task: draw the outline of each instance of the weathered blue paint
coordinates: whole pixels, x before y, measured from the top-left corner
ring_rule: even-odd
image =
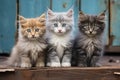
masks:
[[[0,3],[0,53],[6,53],[10,52],[12,47],[13,47],[14,43],[15,28],[15,24],[16,14],[16,0],[1,0]]]
[[[79,0],[23,0],[19,0],[19,14],[27,18],[31,18],[40,16],[42,13],[46,12],[48,6],[50,9],[50,4],[51,5],[53,11],[58,12],[65,12],[72,8],[74,9],[74,19],[75,25],[74,27],[76,28],[75,32],[76,34],[77,29],[79,6]],[[12,47],[13,47],[15,39],[14,37],[15,33],[16,11],[16,0],[10,0],[12,1],[6,0],[1,0],[0,5],[0,53],[4,53],[2,52],[8,53],[10,52]],[[111,26],[111,35],[114,35],[115,37],[114,41],[113,42],[113,46],[120,46],[120,33],[119,35],[120,18],[118,18],[120,13],[120,1],[118,0],[114,0],[116,1],[112,6]],[[82,11],[88,14],[98,14],[106,9],[107,4],[105,4],[105,0],[81,0],[81,4],[80,6]],[[105,36],[106,45],[108,42],[108,13],[106,13],[106,24]],[[52,4],[49,3],[52,1]],[[106,0],[107,2],[109,1],[107,0]]]
[[[21,15],[28,18],[38,17],[39,16],[47,10],[47,6],[48,8],[49,6],[50,1],[49,3],[50,0],[19,0],[19,9],[20,15]]]
[[[106,8],[107,6],[108,0],[106,0],[106,2],[105,4],[105,0],[81,0],[81,10],[86,13],[88,14],[95,15],[97,14],[98,15],[103,12]],[[105,39],[105,43],[107,46],[108,42],[108,12],[106,12],[106,25],[104,39]]]
[[[119,18],[120,14],[120,0],[113,0],[116,2],[112,3],[111,1],[111,13],[112,11],[111,16],[111,35],[115,36],[114,37],[113,44],[113,46],[120,46],[120,16]]]

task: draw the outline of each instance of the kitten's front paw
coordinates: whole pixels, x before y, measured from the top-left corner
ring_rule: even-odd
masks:
[[[64,63],[66,62],[62,63],[62,67],[71,67],[71,63],[66,63],[68,62]]]
[[[47,62],[46,66],[49,67],[50,67],[50,62]]]
[[[56,62],[52,62],[50,65],[50,67],[61,67],[61,64]]]
[[[100,63],[96,63],[95,67],[101,67],[102,65]]]
[[[87,67],[87,65],[85,64],[78,64],[79,67]]]
[[[36,64],[36,67],[44,67],[45,66],[44,62],[40,62]]]
[[[25,68],[29,68],[33,66],[29,63],[21,63],[20,67]]]

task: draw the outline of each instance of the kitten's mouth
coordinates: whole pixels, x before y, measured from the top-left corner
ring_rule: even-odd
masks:
[[[92,34],[88,34],[89,37],[94,37],[96,35]]]
[[[61,33],[63,32],[59,32],[57,33]]]
[[[35,38],[30,38],[30,40],[36,40],[38,38],[33,37]]]
[[[58,32],[55,34],[60,35],[66,34],[63,32]]]

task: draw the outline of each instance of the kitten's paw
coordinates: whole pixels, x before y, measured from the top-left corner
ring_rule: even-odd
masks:
[[[61,64],[56,62],[52,62],[50,65],[50,67],[61,67]]]
[[[21,63],[20,67],[25,68],[29,68],[33,66],[29,63]]]
[[[64,62],[63,64],[62,62],[62,67],[71,67],[71,63]]]
[[[44,62],[40,62],[36,64],[36,67],[44,67],[45,66]]]
[[[100,63],[96,63],[95,67],[101,67],[102,65]]]
[[[50,67],[50,62],[49,62],[45,65],[48,67]]]
[[[79,67],[87,67],[87,65],[85,64],[78,64]]]

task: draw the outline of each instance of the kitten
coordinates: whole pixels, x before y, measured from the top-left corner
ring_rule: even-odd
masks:
[[[10,65],[16,67],[18,67],[29,68],[33,66],[38,67],[43,67],[45,65],[44,61],[45,63],[44,59],[45,61],[44,57],[45,55],[44,50],[46,49],[47,45],[45,39],[43,38],[46,31],[45,24],[45,14],[42,15],[38,18],[29,18],[27,19],[21,16],[19,16],[19,21],[20,19],[19,23],[20,23],[19,31],[18,40],[14,47],[13,47],[11,55],[7,62],[9,66]]]
[[[52,10],[48,9],[47,14],[48,17],[47,18],[46,27],[47,25],[47,35],[46,35],[48,42],[48,51],[47,58],[48,56],[47,61],[47,66],[54,67],[67,67],[71,66],[71,53],[73,45],[72,44],[73,39],[74,39],[72,35],[74,25],[73,10],[71,9],[67,12],[53,12]]]
[[[102,56],[104,47],[103,41],[103,37],[105,26],[105,14],[104,12],[99,15],[87,15],[85,14],[81,11],[79,14],[79,33],[76,39],[75,44],[75,50],[73,50],[77,52],[76,53],[72,55],[74,56],[76,54],[77,57],[76,57],[72,59],[75,59],[76,58],[77,62],[76,61],[77,65],[77,66],[86,67],[97,66],[101,66],[98,63],[100,56]]]

